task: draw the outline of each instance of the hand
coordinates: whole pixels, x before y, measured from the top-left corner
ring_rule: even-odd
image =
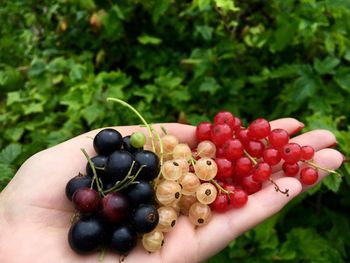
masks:
[[[67,235],[74,209],[72,205],[65,196],[65,186],[70,178],[85,170],[86,160],[79,148],[85,148],[90,156],[94,156],[91,138],[98,132],[95,130],[38,153],[27,160],[18,171],[16,175],[0,195],[0,262],[57,262],[98,262],[98,253],[81,256],[72,251],[67,242]],[[180,217],[173,231],[166,234],[164,246],[159,252],[149,254],[140,245],[125,258],[125,262],[196,262],[204,260],[220,251],[233,239],[279,211],[292,199],[309,187],[303,187],[297,179],[288,177],[281,178],[282,173],[280,168],[274,172],[273,177],[282,189],[289,188],[289,197],[276,192],[273,185],[267,183],[262,190],[250,196],[248,202],[243,208],[231,210],[224,214],[215,214],[209,224],[195,229],[185,216]],[[332,169],[337,169],[342,163],[343,159],[342,154],[335,150],[327,148],[335,144],[335,138],[333,134],[324,130],[315,130],[291,139],[301,145],[311,145],[316,151],[314,160],[318,165]],[[195,127],[181,124],[163,124],[170,133],[178,137],[180,141],[187,143],[193,147],[195,143]],[[304,126],[295,119],[287,118],[270,122],[273,128],[282,128],[292,134]],[[124,135],[128,135],[137,130],[145,130],[136,126],[116,127]],[[119,255],[113,253],[108,253],[103,262],[118,262]],[[320,171],[320,180],[326,176],[326,172]]]

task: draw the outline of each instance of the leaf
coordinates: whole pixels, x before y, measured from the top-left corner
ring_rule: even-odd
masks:
[[[162,43],[162,39],[148,35],[144,34],[142,35],[137,38],[140,43],[144,45],[150,44],[151,45],[158,45]]]
[[[93,104],[92,104],[82,110],[82,114],[85,119],[89,125],[91,125],[98,119],[103,117],[104,112],[104,108],[99,105]]]
[[[23,105],[24,110],[24,114],[27,115],[34,113],[38,113],[43,112],[43,107],[42,103],[29,103],[31,104],[27,104]]]
[[[316,75],[314,73],[312,69],[309,65],[306,65],[301,68],[299,72],[300,76],[294,83],[294,87],[292,95],[293,99],[297,102],[301,102],[307,98],[313,96],[316,92],[322,85],[321,79]]]
[[[239,8],[235,7],[234,1],[232,0],[214,0],[215,3],[217,7],[221,9],[226,13],[229,11],[236,12],[240,10]]]
[[[14,171],[11,167],[10,165],[6,164],[0,163],[0,172],[1,170],[0,177],[0,191],[4,188],[13,177],[14,175]]]
[[[339,189],[342,182],[342,179],[338,177],[338,176],[334,174],[331,174],[329,175],[323,179],[322,183],[330,190],[336,193]]]
[[[277,29],[272,35],[270,41],[270,48],[272,52],[276,52],[282,50],[292,42],[292,39],[296,32],[298,28],[298,21],[292,17],[288,15],[280,15],[277,20],[278,20],[278,25]]]
[[[171,0],[159,0],[154,4],[152,12],[153,23],[157,23],[161,16],[163,16],[168,9],[171,4]]]
[[[45,71],[46,67],[46,65],[44,61],[40,59],[34,59],[32,62],[31,66],[28,72],[28,75],[32,77],[36,77],[40,75]]]
[[[17,157],[21,154],[22,150],[22,146],[18,144],[16,144],[12,143],[14,144],[9,144],[8,146],[1,150],[0,155],[0,163],[6,164],[10,164],[14,162]]]
[[[180,77],[173,76],[173,73],[171,72],[165,75],[161,76],[155,79],[155,83],[159,86],[162,87],[166,87],[172,89],[176,88],[177,87],[181,84],[182,80],[182,78]]]
[[[201,26],[196,26],[196,31],[200,33],[203,38],[203,39],[208,41],[212,39],[213,28],[205,25]]]
[[[334,77],[335,82],[345,91],[347,91],[349,94],[350,92],[350,68],[346,67],[341,67],[336,73]]]
[[[220,86],[214,78],[210,77],[206,77],[199,87],[199,91],[203,92],[207,92],[212,95],[216,93],[220,88]]]
[[[17,102],[21,102],[22,101],[20,92],[18,91],[13,91],[15,92],[11,92],[7,93],[7,98],[6,105],[9,106]]]
[[[317,72],[322,75],[325,74],[334,74],[334,68],[336,67],[340,64],[340,60],[338,58],[330,56],[328,56],[322,61],[317,58],[315,59],[314,63],[314,67]]]

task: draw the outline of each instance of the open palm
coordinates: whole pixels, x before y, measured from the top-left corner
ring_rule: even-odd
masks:
[[[98,261],[98,253],[81,256],[71,250],[67,241],[67,235],[72,215],[74,211],[72,204],[68,201],[64,193],[65,186],[68,180],[80,172],[84,172],[86,160],[79,148],[85,148],[90,156],[95,155],[91,139],[98,131],[92,131],[41,152],[33,156],[24,163],[10,183],[0,195],[0,262],[94,262]],[[125,258],[125,262],[199,262],[211,256],[219,251],[240,234],[266,219],[278,211],[293,198],[301,192],[308,189],[302,187],[297,179],[288,177],[282,178],[283,174],[278,167],[274,172],[273,177],[281,188],[289,188],[289,197],[276,192],[272,184],[266,184],[262,190],[250,196],[247,204],[243,208],[231,210],[224,214],[215,214],[208,225],[198,228],[193,227],[186,217],[180,217],[174,229],[166,235],[164,245],[160,251],[152,254],[146,253],[140,245]],[[314,161],[324,168],[335,169],[341,165],[343,158],[338,151],[328,148],[335,144],[335,138],[333,134],[324,130],[315,130],[291,139],[301,145],[311,145],[316,151]],[[187,125],[175,124],[163,124],[170,133],[178,137],[181,141],[193,146],[195,142],[195,127]],[[270,122],[273,128],[282,128],[292,134],[301,128],[302,124],[295,119],[287,118]],[[137,130],[143,130],[137,126],[116,127],[124,135],[128,135]],[[107,253],[103,262],[118,262],[119,255],[112,253]],[[320,171],[320,180],[326,176],[325,172]]]

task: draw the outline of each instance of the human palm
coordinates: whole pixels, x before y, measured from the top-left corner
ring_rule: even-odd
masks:
[[[81,135],[63,143],[34,155],[25,162],[9,184],[0,195],[0,262],[71,262],[98,262],[98,254],[79,255],[72,251],[67,242],[67,235],[74,209],[71,203],[67,199],[64,193],[65,186],[69,179],[84,171],[86,164],[86,159],[79,149],[84,147],[90,156],[94,155],[91,138],[97,133],[97,130]],[[226,246],[229,242],[245,231],[253,227],[277,212],[294,197],[308,188],[302,186],[296,178],[284,177],[280,168],[276,168],[272,177],[282,189],[289,188],[289,197],[276,192],[273,185],[267,183],[262,190],[250,196],[247,204],[242,208],[231,210],[223,214],[215,214],[209,224],[203,227],[195,228],[186,217],[181,216],[173,230],[166,235],[164,245],[160,251],[151,254],[146,252],[140,245],[125,258],[125,262],[197,262],[202,261],[216,253]],[[324,130],[315,130],[291,139],[301,145],[311,145],[316,151],[314,160],[321,166],[336,170],[341,164],[344,158],[339,152],[333,149],[327,148],[335,144],[335,138],[333,134]],[[163,124],[170,134],[177,136],[180,141],[187,143],[192,147],[195,143],[195,127],[187,125],[175,124]],[[287,118],[270,122],[273,128],[282,128],[292,134],[301,129],[302,124],[295,119]],[[116,127],[124,135],[128,135],[137,130],[143,130],[137,126]],[[106,263],[118,261],[119,256],[114,253],[107,253],[103,261]],[[320,180],[326,176],[326,172],[320,171]]]

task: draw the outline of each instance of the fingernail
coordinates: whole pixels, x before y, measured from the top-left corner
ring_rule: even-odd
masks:
[[[304,123],[300,122],[299,121],[299,125],[293,132],[289,133],[292,135],[298,132],[305,127]]]

